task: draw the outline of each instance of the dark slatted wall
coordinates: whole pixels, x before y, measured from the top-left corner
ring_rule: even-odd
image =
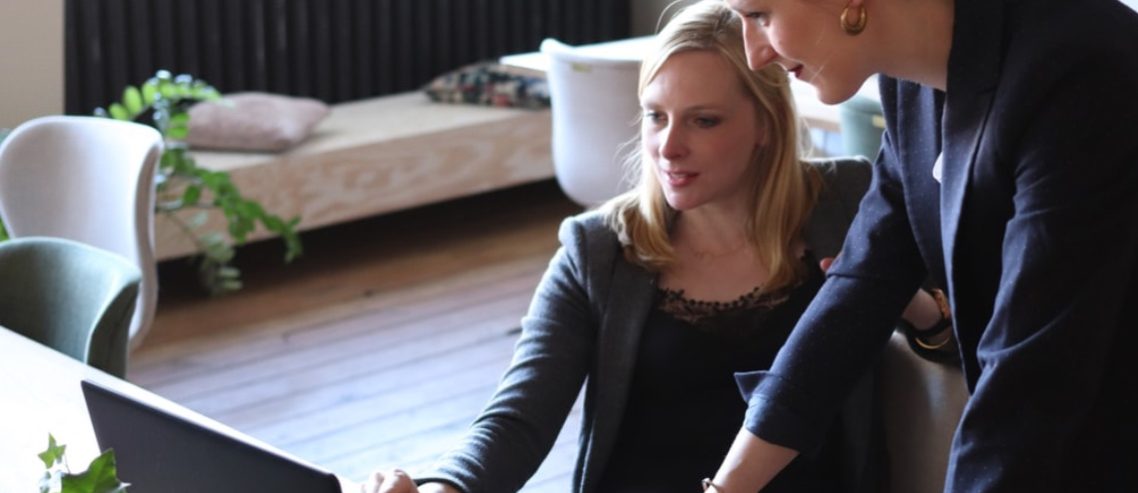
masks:
[[[142,82],[160,69],[196,75],[225,92],[254,90],[313,97],[332,103],[416,89],[434,76],[467,63],[492,59],[504,54],[536,50],[544,37],[555,37],[572,44],[618,39],[629,35],[629,0],[66,0],[66,112],[84,115],[119,98],[123,86]]]

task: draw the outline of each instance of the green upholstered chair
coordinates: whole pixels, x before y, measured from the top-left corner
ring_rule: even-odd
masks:
[[[0,242],[0,325],[30,338],[108,373],[121,377],[125,376],[129,330],[137,299],[141,274],[138,267],[119,255],[78,242],[58,238],[26,237]]]
[[[884,130],[884,118],[880,102],[872,98],[859,94],[839,105],[839,118],[841,130],[841,138],[845,152],[850,155],[859,155],[867,157],[872,161],[876,159],[881,146],[881,137]]]
[[[154,128],[137,123],[87,116],[53,115],[30,120],[19,125],[0,146],[0,215],[11,238],[40,236],[64,238],[85,243],[120,255],[134,263],[143,273],[139,300],[130,330],[130,345],[138,347],[149,328],[155,311],[158,287],[154,250],[155,170],[163,149],[162,135]]]

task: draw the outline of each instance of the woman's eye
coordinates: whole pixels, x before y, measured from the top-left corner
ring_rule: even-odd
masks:
[[[694,121],[697,127],[704,128],[708,128],[713,127],[719,124],[721,120],[716,117],[696,117]]]
[[[765,12],[751,12],[744,15],[746,19],[752,20],[764,26],[768,24],[768,14]]]
[[[654,111],[644,111],[643,117],[646,122],[658,123],[664,120],[664,117],[662,113]]]

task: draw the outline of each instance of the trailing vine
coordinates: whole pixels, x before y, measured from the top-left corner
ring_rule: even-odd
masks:
[[[198,167],[185,142],[189,129],[189,107],[196,102],[224,100],[218,91],[206,82],[188,75],[173,76],[167,71],[160,71],[139,86],[129,86],[124,89],[122,99],[106,108],[97,108],[95,115],[126,121],[138,121],[146,118],[163,135],[165,146],[156,175],[156,213],[165,216],[193,241],[199,254],[196,258],[198,275],[202,285],[213,295],[230,292],[241,288],[240,271],[231,264],[235,254],[234,245],[242,245],[259,225],[282,238],[285,246],[284,261],[290,262],[302,253],[302,246],[295,228],[299,222],[299,216],[286,220],[268,212],[256,201],[246,198],[232,182],[228,173]],[[227,223],[226,235],[216,231],[202,231],[209,210],[220,210]],[[187,217],[180,212],[199,211]]]

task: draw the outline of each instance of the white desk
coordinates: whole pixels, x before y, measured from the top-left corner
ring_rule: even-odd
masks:
[[[94,380],[137,399],[227,434],[232,434],[259,444],[256,440],[139,387],[90,367],[0,326],[0,441],[0,492],[38,492],[38,482],[45,469],[37,455],[47,448],[49,433],[53,434],[58,442],[66,445],[66,460],[73,473],[82,472],[99,452],[95,436],[89,420],[80,384],[83,379]],[[356,492],[359,488],[344,481],[344,491]],[[120,478],[128,483],[131,478]]]
[[[795,99],[798,112],[808,126],[836,133],[840,131],[838,106],[822,104],[817,98],[815,89],[811,85],[791,77],[791,89]],[[586,45],[577,47],[586,55],[610,59],[640,61],[650,48],[654,37],[646,36],[615,41]],[[548,69],[548,59],[541,51],[504,56],[499,59],[499,63],[521,73],[533,75],[544,75]],[[875,78],[870,78],[858,93],[877,99],[879,97]]]

